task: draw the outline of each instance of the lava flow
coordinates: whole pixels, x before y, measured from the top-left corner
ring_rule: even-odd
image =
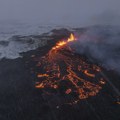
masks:
[[[39,89],[42,89],[45,93],[54,94],[58,94],[62,96],[68,96],[73,98],[72,103],[76,103],[82,99],[85,99],[91,96],[95,96],[102,88],[105,83],[105,81],[102,75],[101,74],[101,68],[98,66],[90,63],[82,57],[81,56],[74,53],[72,49],[69,45],[68,43],[75,42],[77,40],[73,34],[71,34],[69,38],[66,40],[61,41],[56,44],[48,53],[40,59],[37,66],[39,66],[40,70],[41,71],[37,74],[38,80],[36,83],[35,87]]]

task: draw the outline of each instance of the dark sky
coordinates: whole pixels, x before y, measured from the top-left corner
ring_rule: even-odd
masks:
[[[120,0],[0,0],[0,20],[16,20],[34,22],[47,23],[66,24],[93,24],[99,22],[108,23],[106,22],[110,23],[112,22],[119,23],[120,19],[119,15],[120,13]]]

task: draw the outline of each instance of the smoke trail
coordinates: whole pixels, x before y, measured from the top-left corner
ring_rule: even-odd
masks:
[[[119,27],[107,26],[96,26],[87,28],[86,27],[86,31],[80,35],[79,40],[73,46],[75,49],[77,53],[84,54],[90,58],[91,59],[96,61],[108,69],[111,69],[116,71],[120,73],[120,29]],[[80,32],[80,30],[77,30],[77,32]]]

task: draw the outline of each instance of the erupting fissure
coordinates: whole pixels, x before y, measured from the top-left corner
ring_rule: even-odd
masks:
[[[68,43],[70,42],[74,42],[77,40],[75,36],[72,33],[69,38],[67,40],[63,40],[59,42],[44,56],[40,59],[37,66],[39,66],[40,71],[37,76],[38,77],[38,81],[36,83],[35,87],[39,89],[41,89],[46,92],[49,93],[55,94],[60,93],[64,95],[66,95],[73,98],[72,103],[77,103],[81,99],[85,99],[91,96],[95,96],[102,88],[102,87],[105,83],[105,81],[102,75],[101,74],[101,70],[99,66],[92,64],[88,63],[87,60],[86,60],[79,55],[73,53],[72,49],[69,45]]]
[[[68,41],[62,41],[58,42],[56,46],[51,49],[57,49],[61,47],[62,46],[66,45],[68,43],[76,40],[75,36],[72,34],[70,34],[70,37],[66,40]]]

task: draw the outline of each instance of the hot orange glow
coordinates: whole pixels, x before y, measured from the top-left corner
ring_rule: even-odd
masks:
[[[88,70],[85,70],[84,73],[85,74],[90,77],[95,77],[95,74],[88,73]]]
[[[72,34],[70,34],[70,36],[67,41],[70,42],[76,40],[75,36]]]
[[[36,82],[36,88],[44,88],[44,87],[43,83],[38,84],[40,83],[37,84]]]
[[[38,76],[38,78],[43,77],[48,77],[50,75],[44,74],[38,74],[37,78]]]
[[[57,49],[61,47],[62,46],[66,45],[68,43],[76,40],[75,36],[71,33],[69,38],[65,41],[61,41],[56,44],[56,46],[51,49]]]
[[[46,91],[48,87],[49,88],[55,90],[59,90],[59,91],[64,88],[64,94],[69,96],[73,94],[75,94],[75,96],[72,100],[71,104],[75,104],[82,99],[86,99],[92,96],[95,96],[102,88],[102,87],[105,83],[104,79],[101,73],[101,68],[98,66],[91,64],[86,61],[80,56],[76,55],[72,52],[72,48],[71,48],[67,45],[69,42],[73,42],[76,40],[77,40],[73,34],[71,34],[69,38],[63,41],[63,40],[57,43],[55,47],[54,47],[43,57],[38,61],[40,65],[40,69],[44,70],[43,71],[37,75],[39,82],[36,82],[36,86],[35,87],[44,90],[42,91]],[[35,66],[39,67],[38,65]],[[97,80],[96,78],[97,75]]]

